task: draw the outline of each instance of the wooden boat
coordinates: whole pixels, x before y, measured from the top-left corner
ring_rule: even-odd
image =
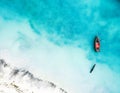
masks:
[[[90,72],[91,73],[92,73],[96,65],[97,64],[94,64],[91,69]]]
[[[96,36],[94,42],[94,48],[96,52],[99,52],[100,50],[100,41],[98,37],[99,36]]]

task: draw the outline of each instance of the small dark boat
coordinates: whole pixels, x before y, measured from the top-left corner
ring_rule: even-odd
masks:
[[[99,52],[100,50],[100,41],[98,37],[99,36],[96,36],[94,42],[94,48],[96,52]]]
[[[97,64],[94,64],[91,69],[90,72],[91,73],[92,73],[96,65]]]

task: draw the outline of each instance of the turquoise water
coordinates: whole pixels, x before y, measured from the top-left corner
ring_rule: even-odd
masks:
[[[1,41],[0,47],[1,51],[5,49],[11,54],[16,55],[15,57],[20,55],[22,59],[23,58],[29,59],[30,63],[25,63],[32,67],[36,68],[42,71],[44,74],[57,82],[61,81],[60,85],[66,88],[70,91],[76,93],[120,93],[120,88],[119,90],[120,82],[120,43],[119,45],[120,39],[120,1],[118,0],[86,0],[0,0],[0,43]],[[99,53],[94,52],[93,45],[94,37],[97,35],[100,39],[101,45],[101,49]],[[90,75],[88,71],[95,62],[97,64],[94,72]],[[66,80],[65,78],[61,76],[66,76]],[[66,72],[63,71],[66,70]],[[58,74],[58,76],[55,75]]]

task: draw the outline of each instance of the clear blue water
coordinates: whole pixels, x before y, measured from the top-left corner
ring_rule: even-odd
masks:
[[[41,38],[45,38],[49,42],[58,47],[65,49],[66,50],[70,58],[71,56],[72,61],[70,61],[70,67],[74,68],[78,67],[77,71],[80,72],[79,69],[81,67],[77,61],[79,62],[81,58],[79,59],[78,55],[80,54],[79,49],[86,51],[86,59],[89,60],[91,65],[94,63],[98,64],[98,68],[100,66],[99,70],[96,75],[98,76],[96,80],[97,83],[97,79],[98,80],[102,82],[101,86],[105,84],[107,86],[103,86],[103,90],[105,89],[108,91],[104,92],[99,92],[100,90],[96,92],[81,92],[84,93],[120,93],[120,90],[118,86],[120,85],[120,1],[118,0],[96,0],[98,1],[92,0],[0,0],[0,12],[1,20],[5,20],[0,22],[0,30],[1,38],[0,42],[5,42],[0,44],[1,49],[6,47],[10,50],[12,51],[17,47],[17,50],[22,51],[22,53],[35,53],[38,57],[37,53],[39,49],[38,47],[38,43],[41,43]],[[8,30],[5,32],[4,28],[10,25],[13,21],[17,22],[18,26],[20,24],[18,23],[25,25],[27,20],[27,27],[29,24],[29,28],[33,29],[32,30],[28,31],[25,31],[28,30],[23,28],[23,32],[21,27],[14,31],[8,31]],[[101,49],[99,53],[94,52],[93,45],[94,37],[97,35],[100,39],[101,45]],[[55,50],[55,54],[52,55],[53,59],[56,56],[57,50],[54,49],[54,47],[47,47],[46,53],[45,51],[45,56],[50,56],[47,53]],[[78,88],[76,88],[75,88],[77,93],[80,93],[79,87],[78,87],[77,84],[73,86]],[[111,77],[112,82],[108,84],[109,80],[106,79]],[[16,39],[19,43],[20,45],[19,46],[15,45]],[[56,62],[52,62],[52,67],[56,66]],[[44,47],[49,46],[49,44],[46,44],[42,43]],[[13,29],[18,27],[20,27],[13,24]],[[11,41],[8,43],[3,41],[7,40],[8,39]],[[48,62],[47,60],[46,63],[41,63],[45,66]],[[69,62],[65,63],[63,60],[63,65],[65,64],[69,64]],[[73,47],[72,48],[74,52],[70,52],[72,51],[69,47]],[[61,49],[61,50],[64,55],[64,50]],[[30,52],[28,51],[32,50],[35,52]],[[11,48],[11,46],[17,46]],[[36,62],[36,65],[40,64]],[[104,69],[104,66],[108,68]],[[60,53],[62,52],[58,52],[58,54]],[[65,54],[66,58],[67,54]],[[102,78],[102,80],[98,79]],[[79,79],[77,79],[78,81],[79,83]],[[31,38],[34,37],[35,39]],[[97,86],[96,82],[95,85]],[[44,49],[43,46],[42,49]],[[68,47],[68,50],[66,48]],[[8,24],[7,26],[5,25]],[[73,49],[78,49],[76,50]],[[72,54],[69,53],[74,53]],[[30,57],[32,60],[31,56]],[[61,64],[60,67],[62,66]]]

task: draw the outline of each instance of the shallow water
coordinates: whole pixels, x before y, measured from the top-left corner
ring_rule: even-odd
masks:
[[[1,0],[0,3],[0,47],[0,56],[13,64],[17,65],[21,67],[25,67],[38,75],[44,78],[55,82],[62,87],[72,93],[120,93],[119,85],[120,87],[120,60],[119,56],[120,46],[119,41],[120,43],[120,4],[119,0],[89,0],[85,1],[81,0],[24,0]],[[101,48],[99,53],[96,53],[93,48],[93,42],[96,35],[100,38]],[[90,69],[95,62],[96,66],[92,74],[89,73]]]

